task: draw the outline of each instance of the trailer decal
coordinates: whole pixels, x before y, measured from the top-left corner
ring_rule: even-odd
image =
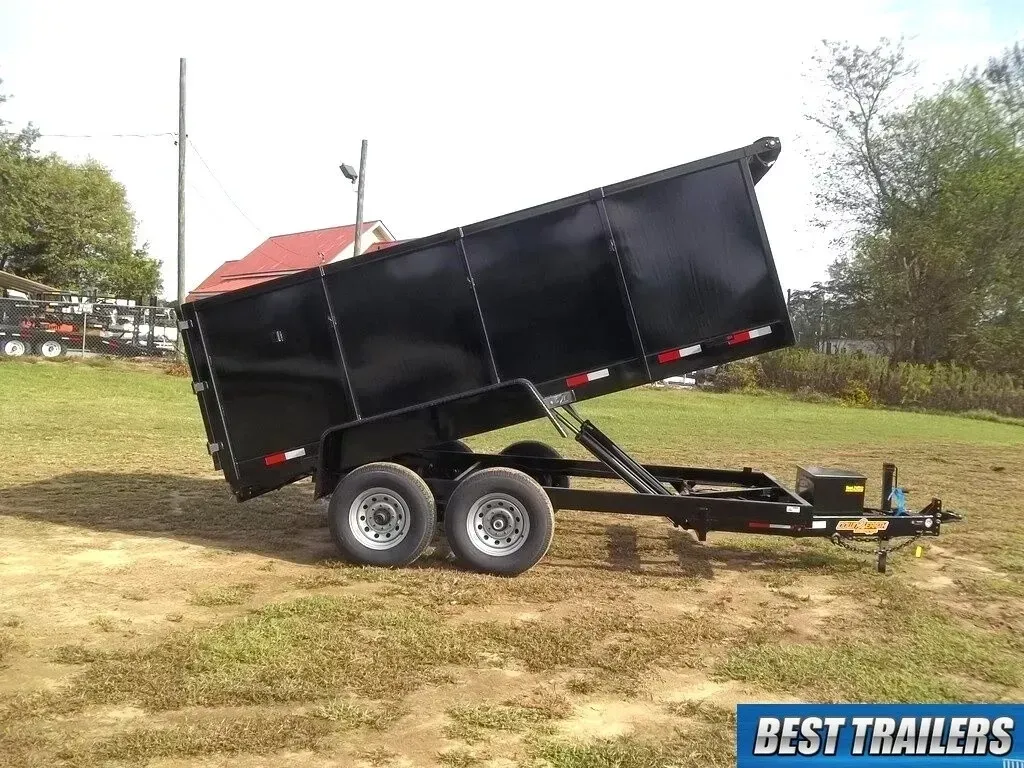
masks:
[[[771,326],[765,326],[759,328],[737,332],[728,336],[727,340],[727,344],[731,346],[737,344],[746,342],[752,339],[762,337],[771,334]]]
[[[304,457],[306,454],[305,448],[299,448],[283,452],[272,454],[265,457],[264,462],[266,466],[272,466],[283,463],[292,459]]]
[[[566,379],[566,385],[571,388],[579,386],[601,379],[609,377],[610,373],[609,369],[605,368],[592,372],[574,375]]]
[[[855,521],[851,520],[840,521],[836,527],[836,531],[849,532],[858,535],[872,535],[886,530],[889,526],[889,522],[884,520],[880,521],[874,521],[864,518]]]
[[[698,344],[687,347],[663,352],[656,357],[659,364],[665,364],[686,357],[698,354],[703,351],[702,345]]]

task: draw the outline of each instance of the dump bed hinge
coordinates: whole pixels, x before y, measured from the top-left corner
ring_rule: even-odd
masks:
[[[218,452],[222,449],[222,445],[218,442],[208,443],[208,451],[212,456]]]
[[[543,401],[546,406],[550,408],[564,406],[575,402],[575,395],[571,390],[563,392],[543,398]]]
[[[206,390],[208,387],[207,383],[203,381],[199,381],[197,382],[193,382],[192,387],[196,394]]]
[[[191,321],[186,319],[187,320],[181,320],[177,322],[178,329],[183,331],[191,329],[192,325]]]

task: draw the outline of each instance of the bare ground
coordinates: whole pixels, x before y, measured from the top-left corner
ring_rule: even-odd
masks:
[[[38,447],[0,491],[0,750],[11,765],[473,766],[730,765],[734,706],[739,702],[777,700],[1019,700],[1024,693],[1024,556],[1016,500],[1024,489],[1024,448],[1019,444],[951,437],[899,446],[901,468],[920,498],[925,488],[972,512],[968,525],[925,543],[921,559],[907,549],[882,577],[868,560],[819,542],[715,535],[704,545],[662,521],[560,512],[553,551],[536,569],[513,580],[460,572],[437,550],[403,571],[353,567],[335,560],[321,504],[312,504],[307,483],[241,505],[233,502],[220,476],[204,470],[191,423],[183,438],[155,433],[114,470],[76,439]],[[816,454],[828,464],[878,466],[888,448],[837,444]],[[790,444],[745,452],[744,459],[781,474],[793,460]],[[707,464],[736,464],[724,445],[705,444]],[[654,449],[647,454],[667,462],[685,457]]]

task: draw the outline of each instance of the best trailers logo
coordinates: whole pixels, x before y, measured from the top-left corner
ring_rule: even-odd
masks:
[[[918,768],[937,766],[964,768],[1024,768],[1024,725],[1024,705],[739,705],[737,722],[737,768],[768,768],[775,766],[806,765],[808,761],[828,761],[831,765],[860,767],[912,765]]]

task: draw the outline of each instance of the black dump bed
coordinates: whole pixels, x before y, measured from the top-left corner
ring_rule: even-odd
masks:
[[[571,392],[578,401],[791,345],[792,328],[753,189],[781,151],[778,139],[766,138],[740,149],[592,191],[183,306],[186,348],[215,462],[241,496],[249,497],[313,471],[321,435],[330,428],[519,379],[529,380],[544,398]],[[262,478],[266,468],[288,460],[288,475]],[[513,408],[505,421],[499,413],[491,427],[523,420]]]

